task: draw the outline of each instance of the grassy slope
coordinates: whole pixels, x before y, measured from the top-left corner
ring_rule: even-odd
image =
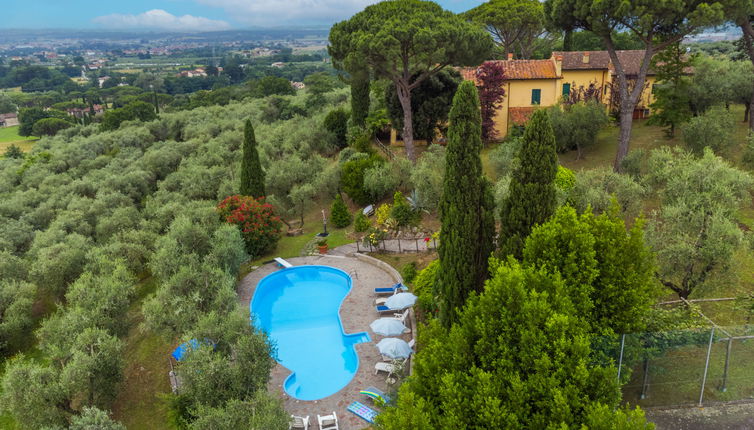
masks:
[[[15,144],[21,148],[24,152],[28,152],[31,148],[36,139],[23,137],[18,135],[18,130],[19,126],[15,126],[9,127],[0,128],[0,154],[4,154],[8,146]]]

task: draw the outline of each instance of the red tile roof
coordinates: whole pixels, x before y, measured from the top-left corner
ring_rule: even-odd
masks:
[[[551,56],[555,57],[562,56],[562,70],[580,70],[603,69],[608,69],[610,64],[610,59],[607,51],[568,51],[564,52],[558,51],[554,51]]]
[[[562,70],[579,70],[608,69],[614,73],[615,69],[607,51],[570,51],[568,52],[556,51],[552,53],[552,57],[562,56]],[[638,75],[646,50],[619,50],[616,53],[625,71],[628,76],[634,76]],[[648,75],[653,75],[656,73],[650,68]]]
[[[554,61],[550,58],[545,60],[491,60],[502,65],[505,72],[506,79],[511,80],[544,79],[558,79],[559,77],[556,70]],[[467,80],[475,81],[476,68],[465,68],[459,70],[463,78]]]

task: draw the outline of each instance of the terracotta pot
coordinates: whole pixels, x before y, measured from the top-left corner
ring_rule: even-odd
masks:
[[[322,246],[318,246],[319,253],[322,254],[326,254],[328,251],[328,245],[320,245]]]

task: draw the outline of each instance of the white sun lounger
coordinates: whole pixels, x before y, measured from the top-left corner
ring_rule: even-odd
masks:
[[[291,422],[289,426],[289,430],[309,430],[309,416],[303,417],[291,415]]]
[[[394,313],[394,314],[393,318],[397,319],[406,326],[406,321],[408,317],[410,310],[410,308],[403,311],[405,312],[399,313]]]
[[[332,415],[322,416],[318,415],[318,422],[320,430],[339,430],[338,421],[336,413],[333,411]]]
[[[280,266],[284,268],[290,268],[294,266],[281,257],[277,257],[273,259],[275,260],[274,261],[278,263],[279,265]]]
[[[399,371],[402,366],[406,363],[405,359],[399,362],[398,361],[388,362],[377,362],[375,365],[375,376],[380,371],[384,372],[388,374],[388,378]]]

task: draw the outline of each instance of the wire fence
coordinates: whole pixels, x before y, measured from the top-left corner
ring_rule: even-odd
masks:
[[[703,406],[703,404],[754,399],[754,326],[719,326],[706,328],[647,333],[629,334],[608,338],[595,339],[595,351],[604,358],[611,360],[618,369],[617,379],[622,383],[624,401],[642,406],[673,406],[690,405]]]

